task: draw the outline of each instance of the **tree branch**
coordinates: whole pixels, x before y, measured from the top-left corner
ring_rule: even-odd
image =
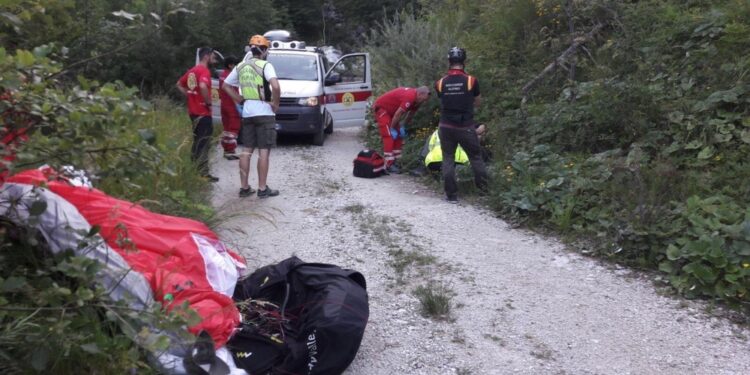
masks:
[[[529,93],[545,76],[555,71],[558,67],[562,66],[572,58],[574,57],[580,47],[594,38],[601,30],[605,25],[601,23],[598,23],[587,33],[581,36],[574,38],[572,44],[558,57],[544,68],[541,73],[540,73],[525,85],[523,87],[521,91],[522,96],[522,100],[521,104],[523,105],[527,102]]]
[[[99,59],[106,56],[118,53],[121,51],[131,47],[145,40],[152,35],[148,35],[133,42],[119,47],[115,49],[109,51],[86,59],[80,60],[68,66],[64,69],[58,72],[46,77],[45,79],[51,79],[64,73],[67,73],[75,67],[85,64],[91,61]]]
[[[575,27],[573,13],[573,4],[572,0],[567,0],[566,3],[565,10],[568,20],[569,32],[571,36],[575,34]],[[571,82],[575,80],[575,75],[576,61],[574,58],[571,64],[571,68],[569,71],[569,79]]]

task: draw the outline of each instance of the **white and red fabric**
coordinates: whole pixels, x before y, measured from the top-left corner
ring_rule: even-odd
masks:
[[[205,330],[211,335],[217,348],[223,347],[240,321],[240,315],[231,297],[237,281],[247,268],[243,258],[226,247],[206,225],[194,220],[154,213],[137,204],[115,198],[89,186],[79,186],[48,168],[38,170],[28,170],[6,178],[0,187],[0,215],[20,224],[28,223],[30,205],[39,199],[47,202],[47,209],[39,218],[37,226],[46,239],[53,253],[71,249],[81,255],[97,259],[105,265],[101,278],[102,284],[118,299],[126,298],[134,308],[144,308],[157,300],[169,308],[186,303],[202,318],[201,322],[188,328],[193,334]],[[83,249],[77,247],[94,226],[98,226],[100,240]]]

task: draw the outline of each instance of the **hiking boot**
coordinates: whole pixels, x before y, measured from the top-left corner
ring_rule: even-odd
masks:
[[[388,174],[400,174],[401,172],[399,168],[394,164],[393,164],[385,169]]]
[[[215,176],[209,175],[211,174],[208,174],[201,176],[208,181],[214,183],[219,181],[219,178]]]
[[[271,189],[268,185],[264,190],[258,190],[256,195],[260,198],[264,198],[271,197],[279,195],[279,191]]]
[[[453,195],[454,196],[448,196],[444,199],[449,203],[454,204],[456,204],[458,203],[458,199],[457,196]]]
[[[239,192],[239,197],[243,198],[246,197],[250,196],[257,191],[251,188],[253,187],[249,187],[245,189],[243,188],[241,188]]]

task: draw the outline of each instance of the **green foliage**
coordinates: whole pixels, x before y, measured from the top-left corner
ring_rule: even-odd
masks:
[[[140,170],[143,172],[127,179],[112,176],[101,179],[98,187],[109,194],[131,201],[137,201],[153,211],[173,215],[192,218],[210,224],[216,220],[216,213],[206,202],[204,197],[210,193],[208,188],[190,159],[190,149],[193,137],[188,116],[183,108],[179,108],[164,97],[153,100],[153,109],[131,120],[127,131],[147,141],[159,156],[159,165]]]
[[[165,101],[158,102],[156,109],[137,97],[137,91],[118,82],[105,84],[79,77],[76,83],[66,82],[60,74],[61,65],[51,58],[56,55],[51,47],[39,47],[32,51],[18,50],[10,53],[0,47],[0,108],[3,136],[22,133],[29,138],[2,149],[3,156],[17,155],[16,160],[2,164],[3,172],[12,172],[47,164],[59,170],[66,165],[87,169],[97,186],[115,196],[146,204],[160,212],[205,219],[214,217],[213,209],[198,202],[205,202],[207,183],[199,178],[187,155],[191,131],[187,116]],[[197,323],[197,316],[187,305],[171,307],[169,313],[157,304],[145,310],[132,308],[124,301],[114,301],[97,281],[101,265],[85,257],[73,255],[71,248],[54,257],[47,248],[45,238],[35,230],[34,224],[47,206],[39,200],[30,206],[31,217],[25,222],[12,224],[5,217],[0,222],[0,352],[2,373],[27,373],[31,371],[61,374],[86,373],[154,373],[146,358],[164,352],[174,338],[188,344],[192,338],[184,328]],[[93,229],[76,249],[84,249],[101,240]]]
[[[446,20],[440,19],[424,22],[407,13],[400,13],[390,19],[386,19],[367,38],[367,51],[371,54],[373,76],[378,78],[373,81],[375,95],[380,95],[390,90],[403,86],[413,87],[426,86],[432,90],[434,82],[442,76],[447,68],[446,55],[450,47],[454,44],[453,37],[460,32],[468,20],[462,16]],[[422,104],[407,129],[409,134],[404,147],[405,153],[402,161],[407,168],[415,168],[420,162],[417,155],[427,137],[436,129],[439,117],[439,102],[434,97]],[[367,144],[374,149],[381,149],[380,140],[374,119],[369,119],[374,128],[368,134]]]
[[[59,71],[60,67],[46,56],[51,52],[51,48],[41,47],[32,52],[17,49],[15,55],[9,55],[0,48],[0,73],[5,83],[3,89],[13,94],[2,101],[2,107],[17,112],[24,112],[28,118],[25,124],[20,124],[11,119],[3,122],[2,126],[27,126],[29,131],[34,137],[34,142],[28,142],[19,155],[18,166],[25,167],[48,164],[56,168],[66,165],[75,165],[86,169],[101,178],[112,178],[129,179],[143,172],[143,168],[134,162],[146,163],[146,167],[154,169],[161,163],[156,152],[149,142],[137,133],[129,132],[127,126],[132,119],[142,115],[149,108],[149,104],[135,97],[135,90],[118,83],[100,85],[96,82],[80,77],[77,85],[67,88],[59,87],[49,73]]]
[[[130,0],[107,1],[99,0],[10,0],[4,2],[0,14],[0,45],[12,52],[18,49],[30,50],[39,45],[52,44],[65,49],[61,60],[69,78],[74,79],[78,73],[103,82],[119,80],[130,86],[137,87],[145,95],[170,93],[177,79],[194,63],[196,47],[210,46],[225,54],[242,56],[249,37],[273,29],[288,29],[310,45],[324,43],[335,46],[344,51],[359,50],[369,30],[384,16],[407,8],[414,12],[420,8],[416,1],[408,2],[393,0],[374,2],[355,0],[338,1],[258,0],[207,1],[199,0],[158,0],[152,1]]]
[[[745,299],[750,285],[750,210],[737,204],[733,199],[720,195],[704,199],[694,196],[687,200],[682,217],[687,229],[666,249],[666,259],[659,264],[659,269],[670,274],[670,281],[680,292],[692,297],[703,296],[714,297],[733,301]]]
[[[748,152],[742,121],[748,114],[747,85],[743,79],[748,57],[722,47],[742,43],[737,34],[750,19],[729,18],[722,9],[704,5],[676,5],[669,2],[641,2],[620,10],[622,17],[618,26],[594,54],[598,65],[578,64],[579,76],[590,81],[568,83],[557,98],[528,107],[528,118],[516,115],[506,118],[511,147],[532,147],[536,143],[547,143],[557,151],[572,155],[586,155],[611,150],[597,168],[570,169],[574,174],[567,190],[560,192],[542,212],[531,212],[527,216],[550,220],[563,229],[593,236],[599,252],[642,266],[657,266],[671,273],[671,280],[676,289],[687,296],[707,296],[731,301],[746,300],[740,271],[742,260],[735,256],[731,262],[731,283],[720,280],[726,272],[716,253],[732,257],[731,245],[722,246],[730,237],[728,232],[718,234],[712,247],[714,262],[703,257],[664,259],[665,249],[680,249],[700,243],[700,236],[683,237],[694,230],[696,213],[696,194],[711,202],[725,194],[724,201],[748,202],[744,155]],[[536,197],[530,187],[514,183],[508,189]],[[727,205],[726,211],[744,215],[736,206]],[[731,37],[725,33],[728,23],[733,24]],[[559,170],[554,163],[547,163],[552,170]],[[603,166],[608,175],[598,174]],[[594,160],[588,157],[584,166]],[[554,177],[554,171],[544,175]]]
[[[438,320],[445,320],[450,318],[451,308],[451,302],[454,292],[444,285],[440,284],[435,285],[431,284],[429,285],[419,286],[415,289],[414,294],[420,301],[421,312],[423,316]]]
[[[742,0],[706,1],[619,1],[505,0],[468,1],[422,2],[431,13],[420,18],[387,23],[369,39],[376,72],[384,78],[382,89],[436,78],[425,66],[442,66],[444,44],[458,44],[468,48],[467,70],[480,79],[483,103],[476,116],[487,125],[494,159],[489,168],[492,176],[491,206],[513,220],[555,228],[590,252],[639,267],[659,268],[669,274],[674,288],[687,297],[707,297],[747,305],[747,267],[746,208],[750,202],[750,169],[746,158],[750,151],[750,54],[750,4]],[[540,72],[570,47],[572,41],[591,31],[594,25],[602,25],[601,31],[577,50],[574,66],[571,59],[547,75]],[[430,25],[451,24],[466,17],[472,21],[444,35],[431,30]],[[539,76],[526,105],[521,105],[521,88]],[[423,118],[414,126],[429,129],[435,123]],[[411,40],[401,30],[410,30]],[[417,40],[414,47],[406,41]]]
[[[149,205],[153,210],[204,220],[212,219],[213,211],[198,198],[205,191],[205,183],[200,181],[188,155],[192,137],[188,119],[184,112],[165,100],[158,101],[158,109],[138,98],[136,89],[126,87],[121,83],[102,84],[79,77],[77,85],[67,86],[61,84],[52,76],[61,69],[59,64],[47,57],[51,52],[51,48],[41,47],[32,52],[19,50],[12,56],[0,49],[0,79],[5,82],[4,89],[14,94],[0,99],[0,108],[10,114],[2,118],[2,126],[15,130],[25,129],[33,141],[25,142],[17,153],[18,159],[5,167],[14,170],[31,168],[46,164],[58,170],[67,165],[85,169],[99,186],[110,194],[127,200],[162,203]]]

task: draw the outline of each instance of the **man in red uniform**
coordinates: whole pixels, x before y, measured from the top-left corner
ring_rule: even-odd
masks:
[[[208,150],[213,130],[211,107],[212,101],[210,92],[211,88],[211,75],[208,67],[215,62],[213,49],[204,46],[198,51],[199,63],[184,74],[176,83],[176,88],[186,96],[188,113],[192,122],[194,139],[191,150],[191,158],[196,165],[200,174],[211,182],[216,182],[220,179],[209,174],[208,157]]]
[[[223,130],[221,144],[224,150],[224,157],[228,160],[235,160],[239,159],[235,152],[237,145],[237,140],[239,132],[241,120],[237,107],[234,101],[223,89],[225,79],[239,62],[237,57],[231,55],[224,58],[224,69],[219,79],[219,94],[221,105],[221,115]]]
[[[381,137],[382,137],[384,158],[386,162],[386,169],[388,173],[401,173],[395,163],[401,156],[401,152],[405,135],[405,127],[411,120],[414,114],[421,104],[429,98],[430,91],[425,85],[417,88],[400,87],[387,92],[379,97],[373,104],[373,113],[378,124]]]

